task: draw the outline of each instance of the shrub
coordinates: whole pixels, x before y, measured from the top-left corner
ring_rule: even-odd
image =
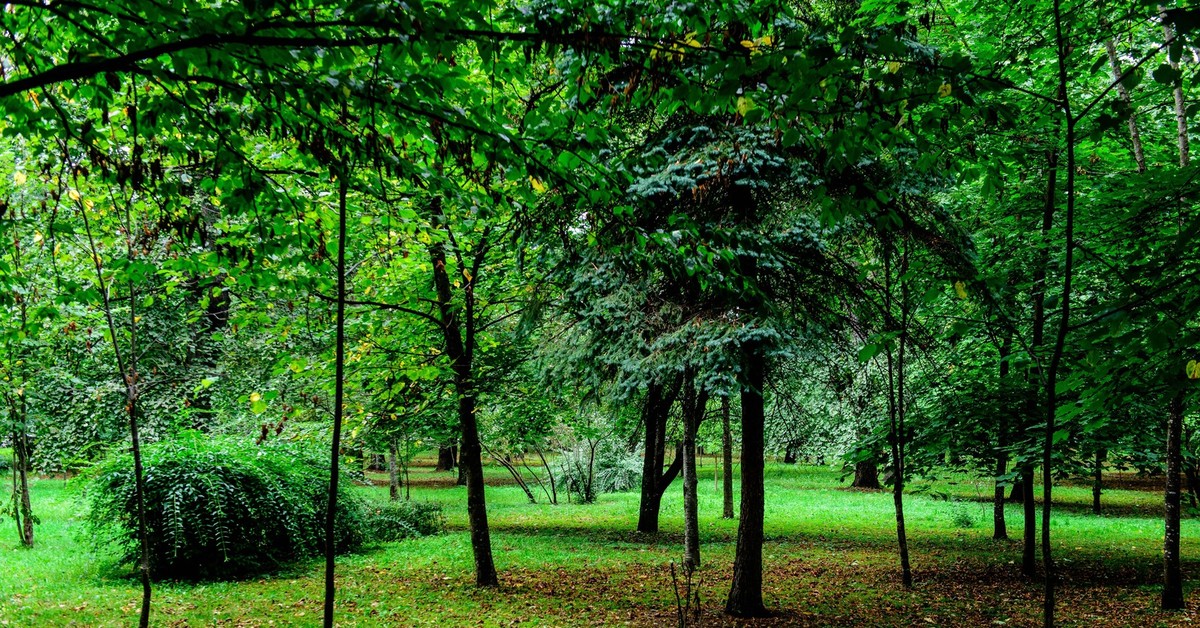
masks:
[[[639,485],[643,463],[640,450],[631,451],[619,440],[612,438],[579,441],[574,447],[563,452],[559,459],[560,484],[582,503],[592,503],[598,494],[627,491]]]
[[[368,541],[385,542],[438,534],[444,530],[445,521],[441,506],[435,503],[406,501],[402,502],[374,503],[365,507],[365,518],[364,535]]]
[[[189,433],[170,441],[151,444],[143,449],[146,514],[151,571],[156,577],[213,578],[248,575],[272,569],[292,559],[319,554],[324,549],[324,524],[327,507],[328,463],[317,450],[293,443],[274,441],[261,446],[242,440]],[[99,543],[109,542],[119,548],[121,563],[135,564],[138,553],[137,520],[132,458],[128,453],[109,457],[95,468],[89,490],[89,523]],[[362,504],[343,483],[335,527],[336,548],[341,553],[362,545]]]

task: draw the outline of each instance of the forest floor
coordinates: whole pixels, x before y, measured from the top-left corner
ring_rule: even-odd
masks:
[[[768,465],[764,591],[771,618],[737,622],[722,615],[736,540],[737,521],[720,519],[721,497],[710,458],[699,483],[703,564],[693,580],[700,605],[689,626],[1041,626],[1042,583],[1020,578],[1020,540],[992,541],[991,483],[962,476],[913,483],[905,501],[915,585],[907,592],[900,584],[891,493],[850,490],[838,471],[819,466]],[[663,501],[662,532],[654,538],[635,533],[637,493],[604,495],[593,505],[530,503],[520,489],[505,482],[506,471],[488,467],[488,499],[494,552],[502,583],[498,590],[475,589],[465,509],[465,489],[453,486],[451,473],[414,468],[411,498],[444,503],[450,530],[444,535],[381,545],[338,560],[338,626],[679,626],[671,566],[681,557],[681,498],[674,486]],[[1090,486],[1068,483],[1056,490],[1053,551],[1061,572],[1057,615],[1061,626],[1180,626],[1200,622],[1196,603],[1181,613],[1157,611],[1161,567],[1161,492],[1110,489],[1104,493],[1105,515],[1092,515]],[[141,591],[126,569],[115,568],[110,554],[93,550],[85,536],[80,488],[61,479],[36,480],[33,501],[41,521],[34,550],[18,549],[8,525],[0,537],[0,626],[126,626],[135,623]],[[312,560],[263,578],[232,582],[156,583],[152,624],[156,626],[319,626],[323,583],[320,563]],[[1185,579],[1200,576],[1200,520],[1187,518],[1182,532]],[[1007,508],[1010,535],[1020,538],[1021,510],[1015,503]],[[361,487],[367,499],[386,500],[387,487]]]

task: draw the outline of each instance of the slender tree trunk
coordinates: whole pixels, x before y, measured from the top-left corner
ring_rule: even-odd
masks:
[[[1046,377],[1046,418],[1042,453],[1043,457],[1042,554],[1044,585],[1043,623],[1046,628],[1052,628],[1055,621],[1055,592],[1057,576],[1052,554],[1051,529],[1054,434],[1056,430],[1057,394],[1058,373],[1063,356],[1070,325],[1073,281],[1076,153],[1076,121],[1072,110],[1069,92],[1069,59],[1072,48],[1064,28],[1064,13],[1061,0],[1054,0],[1055,36],[1059,74],[1058,90],[1065,128],[1066,166],[1063,282],[1059,302],[1059,325]]]
[[[90,225],[87,210],[79,199],[77,204],[81,214],[97,279],[97,283],[117,365],[118,374],[126,394],[125,410],[127,414],[132,456],[134,464],[134,495],[137,514],[139,551],[138,568],[143,592],[139,617],[139,628],[148,628],[151,610],[152,592],[148,529],[145,508],[145,490],[144,471],[140,445],[138,406],[140,385],[137,364],[138,349],[137,336],[136,295],[131,281],[129,285],[129,345],[128,362],[120,347],[109,293],[105,281],[100,257]],[[126,263],[133,263],[133,226],[128,207],[126,204],[125,226],[127,238]],[[136,112],[131,115],[132,135],[137,136]],[[133,153],[140,152],[136,144]],[[136,111],[136,98],[132,110]]]
[[[723,465],[723,518],[730,519],[734,518],[733,497],[733,464],[732,441],[730,414],[730,399],[725,395],[722,399],[722,443]]]
[[[395,439],[390,439],[388,447],[388,452],[387,465],[389,477],[389,493],[390,501],[399,501],[401,485],[400,480],[400,474],[398,462],[398,446]]]
[[[337,548],[337,541],[335,537],[340,467],[340,451],[341,429],[344,412],[346,269],[345,261],[348,181],[346,172],[341,172],[339,178],[339,213],[337,267],[337,282],[335,336],[335,376],[334,419],[330,457],[330,473],[325,524],[325,563],[324,628],[333,628],[334,622],[336,581],[335,576],[335,559]]]
[[[997,427],[998,433],[997,442],[993,507],[993,540],[1008,540],[1005,510],[1005,501],[1004,488],[1000,483],[1000,478],[1007,474],[1008,456],[1008,415],[1002,412]],[[1010,366],[1008,358],[1011,350],[1011,335],[1007,335],[999,347],[999,377],[1002,382],[1008,378]]]
[[[1037,520],[1034,493],[1033,466],[1023,466],[1022,470],[1023,514],[1023,525],[1022,575],[1031,579],[1036,576]]]
[[[13,458],[12,473],[13,491],[12,495],[13,503],[13,513],[21,545],[31,548],[34,544],[34,521],[29,490],[28,473],[29,468],[27,443],[22,422],[18,419],[14,419],[14,424],[17,428],[13,433]],[[14,406],[19,402],[12,400]],[[19,414],[21,410],[13,410]]]
[[[742,425],[741,484],[740,518],[732,584],[726,603],[726,613],[739,617],[763,616],[766,612],[762,596],[762,554],[765,494],[764,485],[764,429],[765,423],[764,404],[765,364],[761,349],[753,345],[743,349],[743,370],[744,378],[741,395]]]
[[[34,517],[32,509],[28,477],[29,460],[26,435],[21,434],[19,438],[14,440],[14,472],[18,479],[20,503],[18,521],[21,532],[21,544],[31,548],[34,544]]]
[[[464,303],[461,309],[455,307],[446,262],[446,250],[439,242],[430,248],[435,287],[446,350],[454,375],[453,380],[458,399],[458,415],[461,431],[460,439],[459,464],[466,474],[468,516],[476,571],[476,585],[482,587],[498,586],[499,582],[492,555],[486,505],[482,461],[482,452],[476,414],[477,394],[474,384],[473,361],[474,347],[474,312],[473,279],[467,278],[463,289]],[[445,218],[440,198],[434,198],[431,204],[433,223],[436,228],[446,229]]]
[[[907,540],[903,503],[906,431],[905,422],[905,357],[908,317],[907,281],[901,278],[900,325],[897,356],[894,363],[892,349],[887,347],[886,354],[888,373],[888,406],[890,422],[889,440],[891,447],[894,477],[893,486],[893,498],[896,522],[896,531],[902,575],[902,584],[907,589],[912,587],[912,575]],[[885,249],[885,284],[887,308],[891,312],[891,276],[890,249]],[[900,273],[902,277],[907,271],[907,247],[902,258]]]
[[[1179,162],[1180,168],[1185,168],[1189,165],[1190,155],[1186,106],[1182,85],[1182,78],[1176,80],[1173,90],[1174,105],[1177,127],[1177,139]],[[1163,24],[1164,41],[1168,43],[1175,39],[1175,34],[1169,22],[1164,19]],[[1168,64],[1175,71],[1180,71],[1180,63],[1176,60],[1172,60],[1168,53]]]
[[[1094,455],[1093,484],[1092,492],[1093,498],[1092,508],[1093,514],[1097,515],[1101,514],[1101,498],[1103,483],[1103,464],[1106,457],[1106,451],[1103,449],[1097,449]]]
[[[1180,542],[1181,486],[1180,480],[1182,452],[1182,427],[1184,407],[1183,393],[1177,393],[1169,403],[1167,431],[1167,469],[1165,493],[1165,524],[1163,558],[1164,570],[1164,583],[1160,607],[1165,610],[1179,610],[1185,608],[1179,550]]]
[[[1049,238],[1057,203],[1056,193],[1059,157],[1057,151],[1051,150],[1047,155],[1047,178],[1041,229],[1040,259],[1033,271],[1033,285],[1031,296],[1034,308],[1031,349],[1036,356],[1043,346],[1045,338],[1045,300],[1048,267],[1050,263]],[[1022,573],[1030,579],[1036,576],[1036,552],[1037,534],[1033,479],[1033,462],[1024,462],[1022,466],[1024,527],[1023,536]],[[1026,422],[1033,422],[1039,413],[1038,394],[1036,387],[1031,387],[1026,404]],[[1039,381],[1044,375],[1045,370],[1035,360],[1034,375]]]
[[[1132,99],[1128,88],[1121,82],[1122,72],[1114,41],[1110,39],[1105,42],[1105,46],[1110,64],[1111,74],[1120,98],[1126,105],[1130,106],[1130,113],[1127,120],[1132,146],[1132,150],[1138,173],[1146,172],[1146,161],[1137,121],[1136,113],[1132,107]]]
[[[684,567],[689,572],[700,566],[700,550],[698,516],[698,480],[696,464],[696,435],[708,394],[696,390],[695,374],[693,370],[685,380],[683,395],[684,438],[682,446],[683,462],[684,526]]]

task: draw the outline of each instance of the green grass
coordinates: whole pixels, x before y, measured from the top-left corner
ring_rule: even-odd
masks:
[[[454,476],[416,467],[413,498],[444,504],[450,529],[446,535],[387,544],[339,560],[339,626],[411,625],[670,625],[676,620],[669,564],[681,555],[681,500],[675,484],[662,505],[662,533],[652,539],[635,533],[637,493],[604,495],[592,506],[531,504],[516,486],[488,486],[494,555],[504,585],[496,592],[472,586],[472,557],[466,528],[465,489],[429,481]],[[757,623],[765,625],[1030,625],[1040,623],[1040,584],[1019,578],[1020,543],[991,541],[990,485],[965,476],[913,484],[920,493],[906,496],[906,513],[917,588],[906,592],[899,586],[892,495],[844,489],[837,472],[826,468],[772,464],[767,473],[768,490],[765,594],[768,605],[780,615]],[[60,480],[38,479],[33,486],[34,506],[41,520],[33,550],[17,548],[11,524],[0,529],[0,626],[126,626],[136,621],[140,588],[106,553],[92,551],[84,537],[79,491]],[[1091,500],[1090,488],[1066,486],[1055,492],[1062,503],[1054,518],[1054,550],[1064,577],[1059,606],[1064,625],[1169,625],[1200,619],[1190,613],[1164,614],[1154,611],[1161,558],[1162,520],[1138,514],[1098,517],[1086,512]],[[319,625],[322,595],[321,564],[312,560],[271,576],[236,582],[156,583],[153,624],[160,625]],[[720,519],[720,496],[708,466],[701,469],[700,500],[704,566],[697,575],[704,623],[720,625],[738,521]],[[1136,512],[1162,499],[1156,492],[1106,491],[1105,506],[1118,513]],[[1182,536],[1186,575],[1195,574],[1200,527],[1187,519]],[[1009,506],[1010,535],[1020,536],[1020,509]],[[363,488],[366,498],[386,500],[387,487]],[[500,483],[507,472],[489,467],[487,477]]]

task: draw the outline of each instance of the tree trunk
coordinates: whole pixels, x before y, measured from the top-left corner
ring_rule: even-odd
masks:
[[[1102,473],[1103,471],[1103,464],[1106,457],[1106,450],[1102,449],[1097,449],[1094,455],[1093,484],[1092,492],[1093,498],[1092,508],[1093,514],[1097,515],[1101,514],[1101,497],[1103,481]]]
[[[1007,502],[1012,503],[1024,503],[1024,483],[1021,475],[1018,475],[1013,482]]]
[[[1128,88],[1121,82],[1122,72],[1114,41],[1110,39],[1104,43],[1110,64],[1111,75],[1120,98],[1125,104],[1130,106],[1130,112],[1127,122],[1131,140],[1133,153],[1138,173],[1144,173],[1146,169],[1146,162],[1137,121],[1136,113],[1133,109],[1131,95]]]
[[[743,349],[743,366],[744,380],[741,393],[742,428],[741,481],[740,519],[736,549],[733,578],[725,609],[728,614],[740,617],[764,616],[766,612],[762,597],[762,554],[765,492],[764,487],[764,404],[765,364],[761,349],[753,345]]]
[[[682,453],[684,509],[684,568],[689,572],[700,566],[700,552],[698,514],[698,480],[696,462],[696,435],[707,401],[707,393],[696,390],[695,374],[693,370],[685,380],[683,405],[684,435],[682,446]]]
[[[993,540],[1008,540],[1007,526],[1005,512],[1005,502],[1004,487],[997,481],[995,485],[993,501]],[[1001,478],[1007,471],[1007,453],[1001,452],[996,455],[996,476]]]
[[[649,387],[642,411],[642,421],[645,428],[643,469],[637,531],[648,534],[657,534],[659,527],[659,514],[662,495],[682,470],[683,454],[677,449],[675,458],[664,473],[666,438],[666,426],[670,408],[673,403],[681,384],[677,379],[669,391],[659,384],[653,384]]]
[[[448,445],[444,446],[440,446],[438,450],[438,461],[435,470],[438,471],[451,471],[455,466],[455,460],[454,451],[452,447]]]
[[[101,296],[104,314],[117,367],[117,374],[126,395],[125,410],[127,414],[134,471],[134,494],[138,527],[138,542],[139,552],[138,567],[142,588],[142,597],[139,618],[139,628],[148,628],[151,610],[152,594],[147,520],[145,512],[145,485],[139,433],[138,406],[140,385],[138,369],[137,322],[136,308],[131,305],[137,302],[133,282],[129,282],[129,343],[128,362],[119,344],[110,295],[105,281],[101,260],[90,225],[88,214],[81,204],[80,211],[96,275],[97,285]],[[126,263],[132,264],[134,256],[134,243],[129,238],[126,249]],[[133,225],[125,224],[127,237],[132,239]],[[131,124],[133,136],[137,137],[136,116]]]
[[[726,395],[722,400],[722,443],[723,465],[723,518],[730,519],[734,518],[733,497],[733,463],[730,412],[730,398]]]
[[[1164,536],[1163,562],[1164,566],[1164,583],[1161,602],[1162,610],[1179,610],[1185,608],[1179,550],[1180,540],[1180,521],[1181,505],[1180,496],[1181,448],[1183,413],[1183,393],[1177,393],[1169,403],[1167,430],[1167,469],[1165,493]]]
[[[398,445],[393,438],[389,443],[387,462],[387,466],[389,477],[389,493],[390,501],[399,501],[401,488],[398,458]]]
[[[459,465],[466,475],[468,517],[476,572],[476,585],[482,587],[498,586],[499,582],[492,555],[486,506],[481,447],[476,414],[477,396],[474,384],[473,361],[475,345],[473,279],[464,277],[462,309],[455,306],[446,264],[445,246],[437,242],[430,249],[434,282],[447,357],[451,363],[454,387],[458,398],[457,413],[461,431],[460,438]],[[434,198],[431,203],[433,225],[446,230],[445,219],[440,198]]]
[[[18,513],[17,519],[20,535],[20,544],[31,548],[34,544],[34,518],[32,510],[28,478],[29,460],[26,435],[22,433],[15,436],[13,444],[14,454],[13,472],[17,480],[19,503],[19,507],[13,510]]]
[[[336,513],[339,507],[338,495],[341,429],[344,413],[345,323],[346,287],[346,265],[345,258],[348,184],[343,171],[339,187],[339,216],[337,266],[337,290],[335,330],[335,376],[334,420],[330,456],[330,474],[327,498],[327,509],[325,523],[325,569],[324,628],[332,628],[334,624],[335,598],[335,558],[337,547],[335,532]]]
[[[1173,90],[1174,108],[1177,126],[1177,140],[1179,164],[1182,169],[1188,167],[1190,160],[1190,154],[1186,107],[1186,103],[1182,86],[1182,78],[1176,80]],[[1169,22],[1164,19],[1162,27],[1165,42],[1170,44],[1175,38],[1175,34]],[[1172,60],[1168,54],[1167,62],[1174,71],[1180,71],[1180,63],[1176,60]]]
[[[998,425],[995,474],[995,483],[993,501],[993,540],[1007,540],[1008,536],[1005,512],[1005,503],[1004,488],[1000,483],[1000,478],[1007,474],[1008,456],[1008,415],[1002,412]],[[1002,382],[1008,378],[1010,367],[1008,358],[1011,350],[1011,334],[1005,337],[999,348],[999,377]]]
[[[1034,493],[1033,473],[1032,466],[1024,466],[1022,470],[1022,481],[1021,485],[1023,496],[1022,500],[1024,525],[1023,533],[1022,574],[1026,577],[1031,579],[1036,576],[1036,561],[1037,527]]]
[[[855,472],[853,481],[851,486],[855,488],[879,490],[883,489],[879,478],[878,463],[873,459],[856,462],[855,467]]]

